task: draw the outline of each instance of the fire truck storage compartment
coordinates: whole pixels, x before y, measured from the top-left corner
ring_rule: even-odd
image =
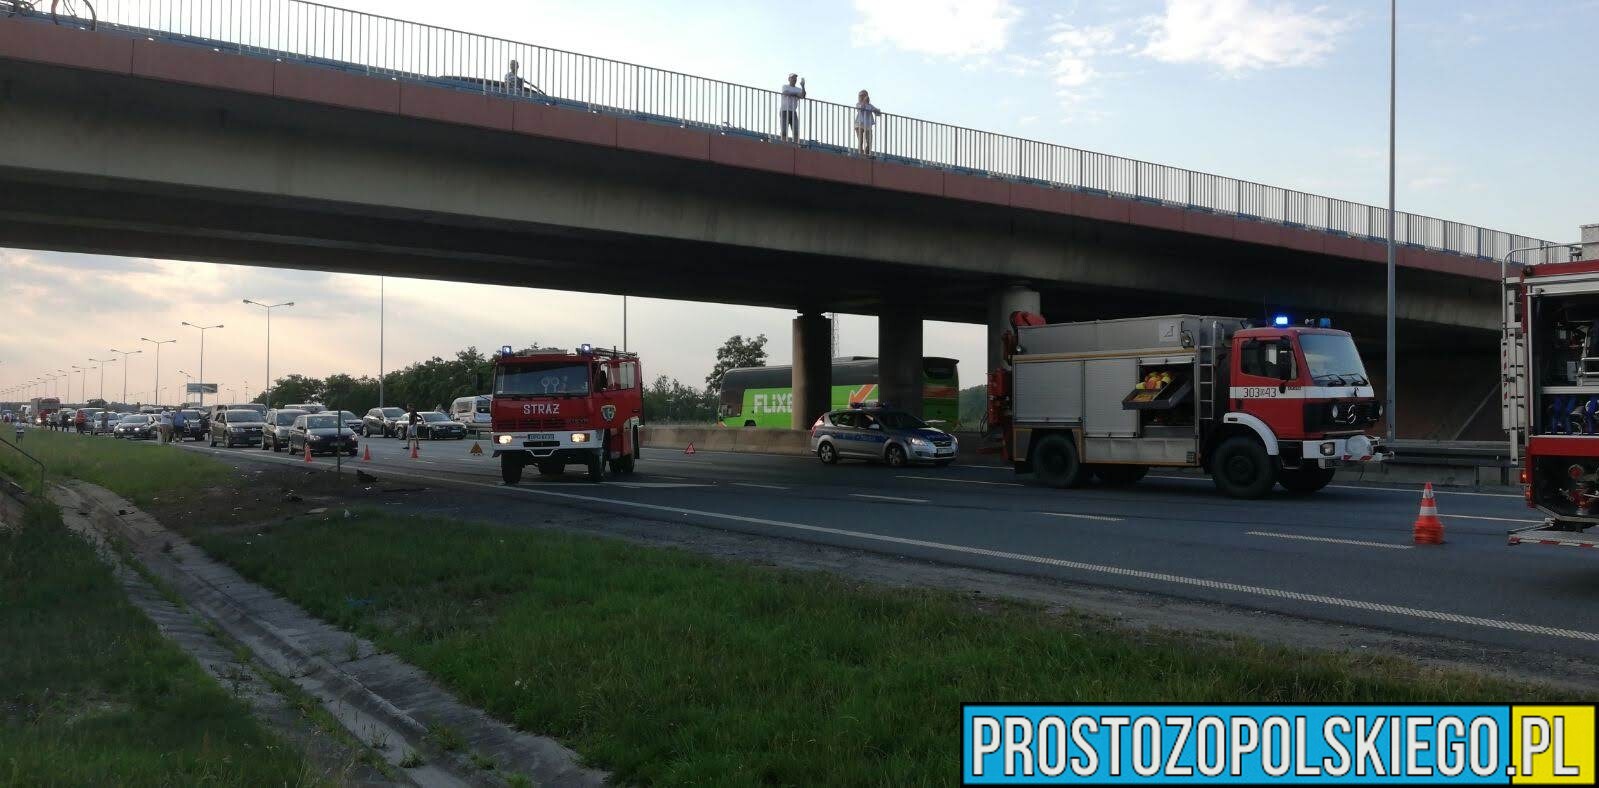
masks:
[[[1554,435],[1599,435],[1599,293],[1548,293],[1554,287],[1545,287],[1532,299],[1533,313],[1530,329],[1530,340],[1534,345],[1533,356],[1537,368],[1530,371],[1537,393],[1537,405],[1533,419],[1533,433]]]

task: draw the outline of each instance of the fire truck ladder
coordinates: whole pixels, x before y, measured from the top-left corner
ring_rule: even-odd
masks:
[[[1215,394],[1216,378],[1215,367],[1218,354],[1217,342],[1221,333],[1218,321],[1212,321],[1210,343],[1199,343],[1197,349],[1197,371],[1198,417],[1201,422],[1215,420]]]
[[[1527,316],[1519,315],[1520,287],[1506,280],[1503,284],[1501,353],[1502,381],[1502,426],[1509,435],[1512,460],[1519,462],[1520,441],[1523,431],[1530,429],[1527,395],[1528,391],[1526,347],[1523,323]]]

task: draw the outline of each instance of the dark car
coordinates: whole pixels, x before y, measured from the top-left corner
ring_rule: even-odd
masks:
[[[96,435],[111,435],[114,429],[121,421],[125,414],[115,412],[107,410],[103,410],[94,415],[89,432]]]
[[[459,422],[454,421],[446,414],[438,412],[425,412],[419,414],[421,421],[416,428],[416,438],[421,439],[433,440],[454,439],[464,439],[467,427]],[[396,427],[398,437],[407,438],[410,434],[410,426],[406,423],[402,423]]]
[[[252,409],[232,409],[216,412],[211,419],[209,438],[209,444],[215,448],[219,443],[227,447],[238,445],[254,446],[260,443],[265,425],[263,414]]]
[[[308,414],[305,410],[289,408],[269,409],[264,417],[264,423],[262,443],[262,449],[277,452],[289,447],[288,435],[295,421],[299,416]]]
[[[339,410],[337,411],[324,411],[332,415],[337,415],[343,423],[345,428],[359,435],[362,430],[364,422],[363,418],[358,416],[351,412],[346,410]]]
[[[136,440],[154,438],[158,436],[156,419],[148,414],[130,414],[122,417],[113,429],[113,437]]]
[[[386,437],[394,435],[396,424],[404,420],[406,416],[405,409],[397,407],[381,407],[370,409],[363,419],[362,435],[366,437],[382,436]]]
[[[184,419],[183,430],[181,434],[175,434],[175,441],[192,440],[197,441],[204,440],[208,433],[208,423],[199,409],[185,408],[180,411]]]
[[[303,452],[308,445],[312,454],[321,453],[335,454],[342,451],[350,456],[356,456],[359,438],[355,433],[343,425],[337,415],[329,413],[319,414],[307,414],[296,417],[288,434],[290,452]]]

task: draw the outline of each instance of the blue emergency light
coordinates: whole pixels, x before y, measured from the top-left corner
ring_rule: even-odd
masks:
[[[1277,327],[1285,327],[1289,325],[1289,316],[1278,314],[1273,319],[1273,325]]]
[[[500,349],[501,355],[511,355],[513,351],[513,347],[509,345],[505,345]]]
[[[588,343],[584,343],[579,346],[579,353],[582,355],[592,355],[593,352],[592,345]]]

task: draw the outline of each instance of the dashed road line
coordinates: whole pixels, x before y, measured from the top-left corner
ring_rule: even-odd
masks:
[[[1122,522],[1125,518],[1117,517],[1074,513],[1052,512],[1036,512],[1039,514],[1052,517],[1074,519],[1114,522]]]
[[[999,482],[936,476],[908,475],[899,475],[895,478],[905,479],[934,481],[992,486],[1001,486],[1020,487],[1025,485],[1013,482]]]
[[[1380,548],[1405,550],[1412,549],[1413,545],[1398,544],[1305,535],[1257,531],[1247,531],[1247,535],[1284,539],[1339,544]]]
[[[924,504],[930,502],[926,499],[869,494],[851,493],[849,497],[873,500],[878,500],[892,502]]]
[[[779,485],[742,482],[732,482],[733,486],[784,491],[791,488]]]

